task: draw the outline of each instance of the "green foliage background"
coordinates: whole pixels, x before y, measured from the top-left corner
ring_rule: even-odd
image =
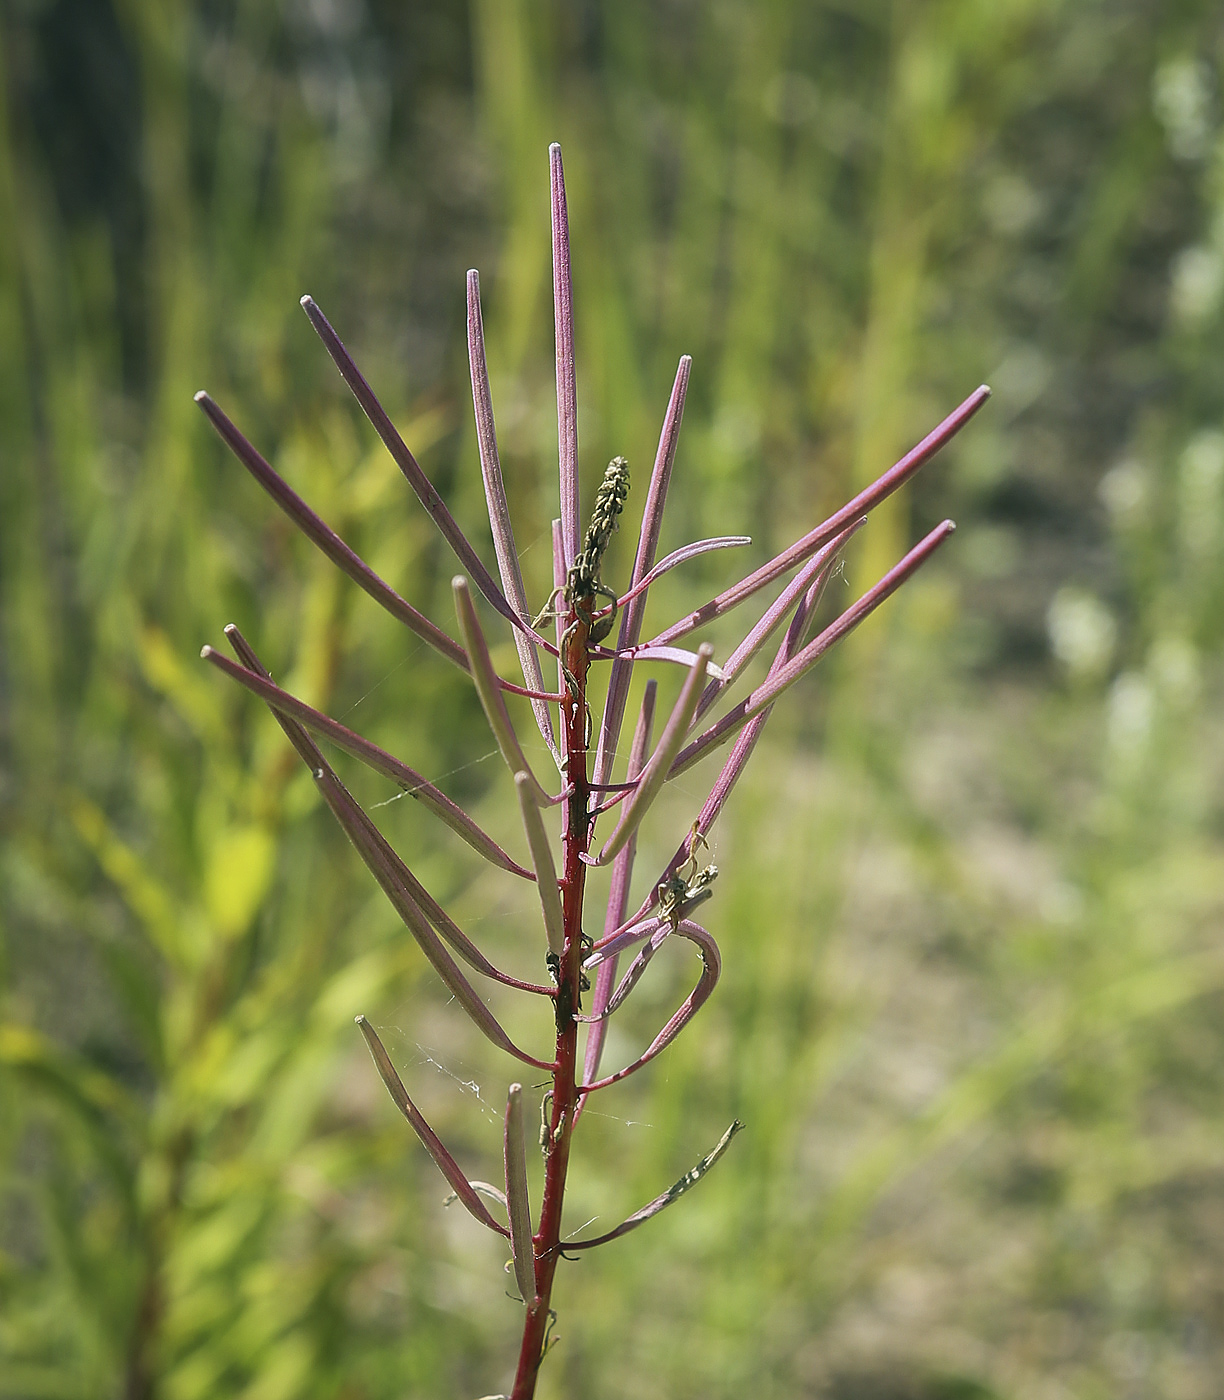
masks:
[[[314,556],[213,440],[190,395],[205,385],[300,490],[397,588],[449,626],[448,560],[294,305],[309,290],[332,318],[463,522],[486,542],[465,378],[462,270],[481,267],[502,450],[530,589],[543,600],[554,465],[546,143],[564,143],[573,220],[583,469],[589,486],[615,451],[645,474],[679,353],[696,363],[664,543],[743,529],[761,560],[887,465],[984,378],[997,394],[973,426],[863,535],[847,571],[857,588],[943,514],[962,522],[953,544],[854,646],[791,694],[714,844],[722,873],[709,917],[728,969],[715,1000],[660,1064],[599,1103],[579,1139],[570,1221],[619,1219],[682,1174],[738,1115],[750,1126],[699,1191],[634,1237],[564,1267],[544,1397],[1215,1397],[1224,1356],[1224,768],[1221,763],[1224,499],[1224,18],[1207,0],[571,0],[4,0],[0,5],[0,900],[0,1396],[32,1400],[477,1396],[506,1385],[519,1319],[490,1236],[440,1206],[444,1187],[378,1087],[351,1018],[371,1015],[423,1107],[473,1176],[496,1177],[506,1067],[458,1021],[265,714],[195,659],[236,620],[290,688],[364,728],[515,838],[515,815],[471,691]],[[422,878],[499,957],[538,976],[532,911],[405,803],[377,815]],[[613,1060],[653,1031],[691,974],[661,957],[608,1051]],[[649,878],[706,791],[700,769],[645,835],[638,869]],[[659,609],[698,602],[737,565],[720,554],[672,577]],[[624,531],[606,572],[624,577],[634,532]],[[530,1045],[545,1029],[497,1001]],[[371,803],[394,793],[354,773]]]

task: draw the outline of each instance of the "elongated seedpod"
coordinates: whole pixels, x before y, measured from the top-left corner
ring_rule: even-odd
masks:
[[[771,634],[791,611],[802,606],[806,594],[834,567],[838,555],[852,536],[867,520],[863,516],[816,553],[800,570],[722,666],[722,679],[711,682],[706,688],[699,702],[695,718],[699,718],[757,653]]]
[[[616,983],[617,958],[613,953],[598,967],[592,999],[592,1020],[584,1051],[583,1082],[591,1082],[597,1078],[607,1031],[604,1014]],[[636,856],[637,837],[635,832],[614,859],[604,924],[605,932],[613,932],[625,917]],[[630,784],[637,781],[646,762],[651,738],[657,690],[657,683],[652,679],[646,684],[629,754],[626,777]],[[577,1114],[581,1113],[586,1100],[579,1099]]]
[[[531,778],[526,772],[519,772],[514,776],[522,816],[534,867],[549,950],[559,959],[564,949],[564,924],[562,904],[557,883],[555,863],[541,811],[533,795]]]
[[[451,582],[459,621],[471,663],[471,674],[491,729],[503,757],[512,774],[525,773],[531,785],[531,790],[540,806],[550,805],[553,801],[532,773],[507,711],[492,663],[487,643],[472,601],[466,578],[457,575]]]
[[[492,1042],[518,1059],[541,1069],[552,1070],[552,1064],[535,1058],[516,1046],[451,958],[420,907],[412,897],[401,874],[403,863],[332,771],[324,767],[315,773],[316,784],[328,805],[444,984],[476,1025]]]
[[[573,567],[580,545],[580,516],[574,325],[568,212],[561,147],[555,143],[549,148],[550,168],[558,433],[560,514],[566,571]]]
[[[458,644],[404,599],[372,570],[289,486],[245,437],[206,392],[200,390],[194,398],[222,439],[248,471],[300,530],[338,567],[393,616],[460,669],[468,670],[467,658]]]
[[[514,978],[494,967],[401,861],[396,870],[408,891],[437,931],[464,960],[483,975],[513,988],[538,994],[551,995],[553,989]],[[329,767],[321,751],[304,727],[274,708],[272,713],[312,773]],[[269,680],[268,674],[253,649],[235,626],[231,624],[225,628],[227,637],[246,668],[262,678]]]
[[[239,667],[207,645],[202,649],[201,656],[264,701],[277,713],[291,717],[390,779],[429,809],[475,850],[493,864],[523,878],[532,879],[532,874],[516,862],[461,808],[415,770],[360,735],[278,687],[263,670]]]
[[[692,721],[713,649],[707,644],[703,644],[685,682],[655,751],[642,773],[635,790],[625,801],[618,825],[597,857],[588,863],[602,866],[613,858],[637,828],[664,784],[675,755],[679,752]]]
[[[842,509],[748,576],[667,628],[651,640],[657,644],[669,643],[724,614],[804,560],[858,517],[867,514],[895,491],[960,431],[990,396],[990,387],[982,385],[914,448]]]
[[[478,272],[472,268],[467,275],[467,325],[470,375],[479,454],[489,520],[503,591],[512,608],[526,620],[530,616],[501,469],[487,365]],[[541,666],[535,642],[522,629],[515,627],[514,634],[525,686],[538,691],[544,690]],[[543,700],[532,700],[532,709],[542,736],[558,762],[560,757],[555,738],[551,712]]]
[[[654,564],[668,489],[674,461],[692,364],[691,356],[683,355],[679,361],[662,427],[643,511],[630,588],[642,582]],[[633,656],[622,656],[612,663],[595,764],[595,782],[608,781],[619,740],[633,669]],[[623,608],[616,650],[623,653],[639,643],[646,604],[646,594],[636,594]]]
[[[364,1015],[358,1015],[355,1019],[382,1079],[393,1101],[415,1132],[451,1186],[456,1196],[479,1222],[502,1236],[509,1236],[510,1231],[493,1219],[481,1200],[475,1187],[467,1178],[410,1098],[376,1031]]]
[[[419,465],[327,318],[310,296],[303,296],[301,304],[332,358],[334,363],[407,481],[442,535],[492,606],[517,629],[535,637],[528,622],[512,608],[435,488]]]
[[[504,1161],[506,1193],[515,1276],[524,1304],[530,1304],[536,1295],[534,1252],[526,1170],[526,1154],[521,1085],[515,1082],[509,1086],[504,1131]]]
[[[856,627],[907,580],[955,530],[954,522],[946,520],[933,530],[880,580],[791,660],[772,674],[743,701],[690,743],[678,756],[667,776],[675,778],[712,749],[727,741],[755,715],[772,704],[782,692],[799,679],[835,644]]]

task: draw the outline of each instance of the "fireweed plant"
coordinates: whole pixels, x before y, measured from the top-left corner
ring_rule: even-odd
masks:
[[[581,529],[570,248],[561,150],[550,148],[560,513],[552,528],[554,589],[541,608],[528,606],[501,473],[487,373],[477,272],[467,277],[468,347],[479,454],[500,583],[494,579],[407,447],[331,325],[309,296],[301,303],[337,368],[466,573],[452,580],[460,641],[421,614],[367,566],[294,492],[205,392],[196,399],[228,447],[288,516],[341,570],[444,659],[469,674],[517,790],[530,864],[520,863],[432,783],[399,759],[278,687],[236,626],[225,629],[237,663],[206,646],[202,656],[267,703],[342,827],[453,998],[485,1035],[512,1058],[552,1079],[541,1106],[540,1144],[545,1160],[543,1198],[534,1219],[528,1195],[522,1085],[509,1085],[504,1127],[504,1188],[469,1179],[414,1105],[375,1030],[363,1015],[356,1021],[390,1095],[469,1213],[507,1241],[526,1316],[511,1400],[531,1398],[550,1333],[554,1276],[561,1256],[606,1244],[641,1226],[696,1184],[724,1153],[741,1125],[737,1120],[689,1173],[615,1228],[594,1238],[563,1238],[562,1211],[574,1129],[592,1095],[634,1074],[666,1049],[712,994],[722,969],[718,945],[692,915],[713,894],[717,868],[701,862],[706,840],[751,755],[777,699],[915,572],[952,533],[952,521],[940,523],[873,587],[815,636],[809,636],[819,601],[844,547],[873,508],[898,489],[971,419],[990,393],[981,386],[917,446],[847,505],[758,569],[643,642],[641,635],[650,585],[667,571],[703,553],[750,543],[742,536],[692,542],[655,562],[691,367],[688,355],[679,362],[648,487],[631,579],[619,594],[602,575],[602,560],[629,493],[629,465],[619,456],[606,469],[586,532]],[[536,883],[545,938],[540,983],[521,982],[493,965],[413,875],[335,773],[313,736],[329,741],[399,785],[507,876]],[[635,1061],[610,1073],[600,1073],[607,1026],[668,938],[692,942],[703,965],[695,988]],[[728,743],[733,746],[703,805],[637,908],[628,912],[637,832],[664,785]],[[534,1055],[514,1044],[458,962],[482,976],[542,1000],[556,1034],[551,1058]],[[631,678],[637,662],[673,663],[687,671],[679,696],[654,742],[656,682],[647,681],[622,778],[613,780]],[[708,644],[684,650],[682,639],[792,573],[776,600],[719,667]],[[497,676],[472,594],[473,587],[512,630],[524,684]],[[506,693],[526,697],[559,776],[542,782],[527,761],[505,702]],[[764,679],[712,724],[700,723],[772,635],[786,626]],[[611,866],[610,892],[599,937],[588,936],[584,904],[587,870]],[[596,720],[588,699],[593,665],[608,665],[603,714]],[[545,686],[540,652],[556,660],[556,686]],[[560,873],[549,822],[560,825]],[[618,960],[633,949],[634,958],[618,981]],[[580,1059],[579,1025],[587,1027]]]

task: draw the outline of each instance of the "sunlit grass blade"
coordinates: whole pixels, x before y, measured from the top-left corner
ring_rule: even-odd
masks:
[[[746,1125],[736,1118],[714,1148],[666,1191],[624,1221],[614,1229],[594,1238],[578,1241],[568,1240],[563,1243],[564,1250],[569,1251],[593,1248],[610,1242],[627,1234],[658,1214],[698,1183],[726,1152],[735,1135]]]
[[[759,687],[683,750],[667,776],[676,777],[714,748],[727,741],[752,717],[773,703],[782,692],[799,679],[837,642],[856,627],[907,580],[954,531],[954,523],[946,520],[932,531],[875,585],[787,663],[769,675]]]
[[[409,891],[408,883],[403,877],[403,863],[343,785],[328,768],[315,771],[315,780],[322,796],[440,978],[470,1018],[488,1039],[519,1060],[542,1069],[551,1069],[552,1065],[527,1054],[514,1044],[447,952],[426,916]]]
[[[549,149],[551,198],[559,469],[560,509],[564,558],[567,570],[574,565],[580,546],[580,516],[574,332],[568,213],[561,148],[556,142]]]
[[[287,484],[204,391],[199,391],[194,398],[222,439],[248,471],[300,530],[343,572],[393,616],[455,665],[466,671],[469,665],[461,646],[414,608],[372,570]]]
[[[703,967],[697,985],[643,1053],[635,1061],[613,1074],[581,1087],[581,1093],[588,1094],[607,1087],[622,1080],[643,1067],[664,1050],[680,1033],[713,992],[721,973],[721,958],[716,942],[706,929],[690,920],[681,920],[675,925],[668,923],[658,930],[626,974],[626,979],[632,977],[635,982],[653,954],[666,938],[677,935],[698,945]]]
[[[982,385],[910,452],[844,507],[792,545],[732,587],[671,625],[651,640],[654,645],[666,644],[725,614],[801,562],[859,517],[867,514],[901,486],[959,432],[991,395],[989,387]]]
[[[674,758],[679,752],[692,721],[713,648],[703,644],[684,684],[655,751],[643,771],[635,789],[626,799],[622,808],[619,823],[597,857],[588,862],[594,865],[603,865],[613,858],[633,834],[665,783]]]
[[[478,272],[472,268],[467,275],[467,328],[470,374],[477,438],[489,521],[504,594],[511,607],[526,621],[531,615],[517,552],[501,468],[487,365]],[[530,689],[545,690],[536,643],[517,626],[513,633],[525,684]],[[532,708],[542,736],[555,757],[559,759],[551,713],[546,702],[533,699]]]
[[[536,1295],[534,1251],[526,1169],[526,1154],[522,1102],[522,1085],[515,1083],[509,1086],[503,1139],[506,1194],[515,1275],[524,1304],[530,1304]]]
[[[492,664],[487,643],[472,601],[466,579],[458,575],[451,581],[459,622],[471,662],[471,674],[495,740],[512,775],[523,773],[528,777],[534,797],[541,806],[550,805],[554,800],[542,787],[532,773],[508,714]]]
[[[603,1015],[615,985],[617,960],[614,954],[599,966],[592,997],[592,1022],[587,1038],[584,1054],[583,1081],[591,1083],[597,1076],[607,1033]],[[611,933],[619,926],[625,915],[636,855],[637,832],[631,835],[614,860],[604,924],[605,933]],[[650,744],[658,685],[652,678],[646,685],[631,745],[626,776],[630,783],[639,778],[645,763]],[[586,1101],[580,1099],[579,1112]]]
[[[523,878],[534,879],[533,874],[515,861],[466,812],[420,774],[375,744],[278,687],[262,667],[240,667],[207,645],[201,650],[202,657],[263,700],[278,714],[289,716],[310,730],[333,743],[397,784],[410,796],[421,802],[476,851],[493,864]]]
[[[666,499],[676,452],[692,364],[691,356],[685,355],[680,358],[664,420],[643,511],[631,581],[631,589],[645,578],[655,562]],[[594,781],[601,783],[609,781],[619,741],[632,673],[633,657],[618,657],[613,663],[609,678],[594,771]],[[639,593],[625,604],[615,650],[622,652],[639,643],[647,598]]]
[[[522,816],[532,857],[549,950],[559,959],[564,948],[564,923],[561,900],[557,882],[554,858],[540,808],[533,795],[531,778],[526,772],[515,773],[515,782]]]
[[[356,1021],[390,1097],[413,1129],[453,1189],[455,1196],[478,1221],[502,1236],[509,1237],[511,1232],[495,1220],[488,1212],[474,1186],[467,1178],[410,1098],[376,1031],[364,1015],[357,1015]]]

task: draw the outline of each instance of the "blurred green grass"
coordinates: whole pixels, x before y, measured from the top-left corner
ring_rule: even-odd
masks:
[[[747,529],[759,560],[897,456],[983,378],[997,395],[970,430],[863,537],[847,572],[856,587],[943,514],[963,526],[950,548],[862,639],[791,696],[714,843],[721,874],[710,920],[728,969],[715,999],[662,1061],[583,1120],[569,1219],[621,1217],[677,1178],[737,1115],[750,1126],[698,1192],[633,1238],[566,1266],[542,1395],[892,1398],[1217,1393],[1223,1299],[1221,637],[1224,519],[1220,16],[1208,3],[775,3],[393,4],[388,0],[10,0],[0,11],[0,554],[4,985],[0,1039],[0,1396],[472,1397],[504,1385],[518,1319],[489,1239],[439,1206],[444,1187],[381,1095],[350,1020],[369,1013],[427,1113],[474,1175],[495,1176],[504,1067],[456,1021],[266,716],[195,661],[236,620],[287,684],[401,753],[513,840],[514,814],[472,694],[314,557],[213,442],[189,395],[205,385],[312,502],[403,593],[446,622],[449,564],[293,304],[310,290],[338,326],[463,523],[484,540],[462,331],[462,271],[481,266],[503,460],[532,596],[544,597],[554,441],[545,146],[564,142],[573,228],[584,480],[615,452],[648,462],[679,353],[696,360],[665,540]],[[423,879],[499,958],[534,975],[530,910],[404,803],[378,812]],[[690,968],[659,960],[608,1049],[624,1054],[682,994]],[[643,872],[662,861],[705,790],[692,774],[643,838]],[[657,611],[699,602],[730,565],[719,554],[669,578]],[[613,545],[609,577],[628,569],[629,530]],[[393,794],[354,774],[371,803]]]

